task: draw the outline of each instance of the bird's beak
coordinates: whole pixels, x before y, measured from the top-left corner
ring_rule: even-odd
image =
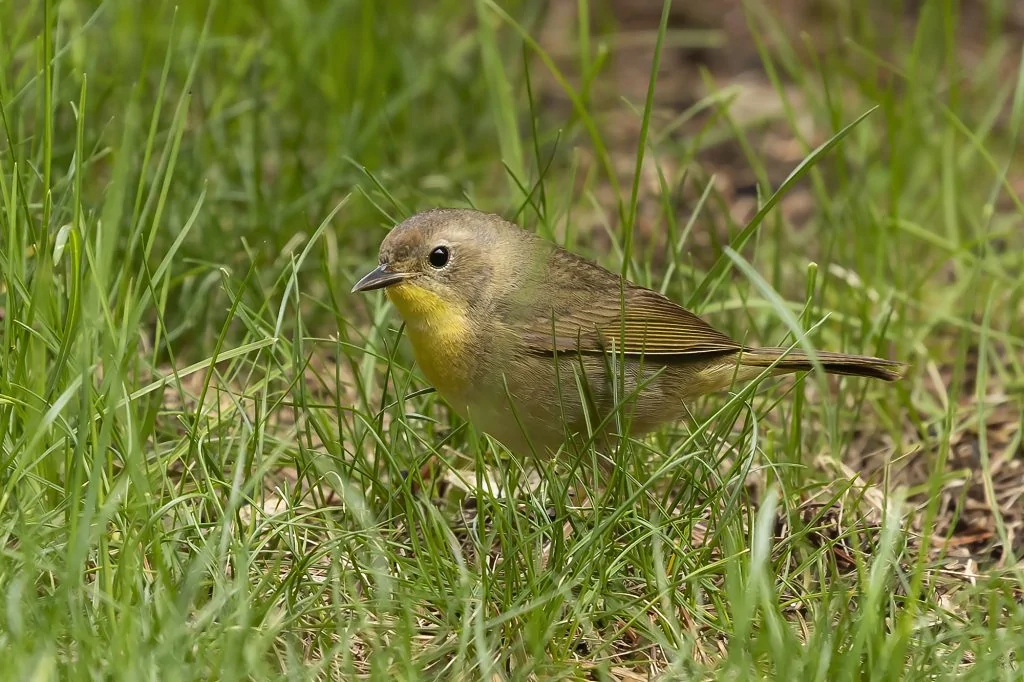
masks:
[[[369,291],[386,287],[408,279],[413,276],[413,273],[403,272],[393,272],[388,270],[386,265],[382,264],[375,269],[368,273],[355,284],[351,291],[353,293]]]

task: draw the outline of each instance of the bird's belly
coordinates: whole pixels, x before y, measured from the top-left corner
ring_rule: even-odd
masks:
[[[609,436],[621,432],[640,436],[686,413],[680,397],[681,381],[686,379],[676,371],[663,371],[655,376],[656,368],[644,367],[633,361],[627,363],[624,377],[614,382],[609,381],[605,359],[588,355],[584,358],[564,356],[556,362],[553,358],[521,355],[511,365],[512,371],[490,374],[486,382],[464,397],[465,411],[458,410],[480,430],[494,437],[514,452],[523,456],[557,450],[567,437]],[[643,390],[636,396],[637,383],[645,380]]]
[[[439,344],[436,330],[430,330],[430,342],[417,336],[422,332],[413,325],[406,326],[423,374],[458,414],[520,456],[543,455],[558,449],[568,436],[611,435],[623,430],[628,434],[642,435],[682,416],[685,412],[681,399],[691,378],[680,373],[679,368],[643,366],[633,360],[627,360],[624,374],[611,382],[608,371],[619,359],[612,357],[563,355],[558,359],[519,352],[499,354],[495,348],[471,358],[455,337]],[[619,419],[612,413],[620,408]],[[637,387],[642,384],[643,388],[636,396]]]
[[[554,385],[553,366],[542,358],[520,357],[510,361],[506,355],[500,359],[491,354],[488,362],[477,366],[477,380],[460,391],[439,390],[455,411],[480,431],[493,437],[514,453],[521,456],[541,455],[547,452],[557,450],[565,439],[566,425],[572,426],[579,421],[582,414],[575,387],[559,402]]]
[[[503,397],[499,401],[487,400],[472,401],[467,405],[465,417],[481,432],[488,434],[518,456],[524,457],[548,455],[556,451],[566,438],[565,422],[546,408],[528,400],[513,400]]]

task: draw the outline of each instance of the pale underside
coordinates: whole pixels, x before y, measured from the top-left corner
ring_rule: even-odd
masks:
[[[642,435],[686,416],[688,402],[704,392],[708,385],[727,386],[734,380],[742,381],[758,376],[764,369],[740,366],[721,357],[664,364],[644,358],[625,358],[620,354],[572,354],[552,356],[521,355],[512,362],[513,371],[486,373],[487,381],[471,388],[462,395],[445,396],[457,412],[517,454],[524,456],[554,451],[570,436],[585,440],[596,434],[595,442],[603,449],[617,434]],[[554,385],[554,391],[537,389]]]

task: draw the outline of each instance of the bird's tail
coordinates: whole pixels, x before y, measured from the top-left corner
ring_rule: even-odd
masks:
[[[825,372],[833,374],[868,377],[889,381],[895,381],[903,377],[907,366],[899,362],[880,358],[823,351],[817,351],[817,358]],[[807,354],[801,351],[782,348],[748,348],[743,350],[740,359],[740,364],[749,367],[767,368],[773,365],[777,373],[809,371],[815,368]]]

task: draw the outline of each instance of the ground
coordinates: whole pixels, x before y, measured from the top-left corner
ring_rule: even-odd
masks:
[[[0,640],[12,678],[301,679],[1017,679],[1024,640],[1022,430],[1024,407],[1024,14],[1019,3],[651,0],[223,3],[135,4],[45,1],[29,9],[0,4],[0,325],[0,536]],[[664,292],[744,343],[778,345],[805,331],[815,347],[900,358],[911,367],[898,384],[810,375],[773,380],[693,404],[692,418],[641,441],[623,441],[610,481],[587,450],[523,463],[457,419],[421,379],[386,300],[348,293],[389,227],[412,212],[444,204],[495,210],[587,256]]]

